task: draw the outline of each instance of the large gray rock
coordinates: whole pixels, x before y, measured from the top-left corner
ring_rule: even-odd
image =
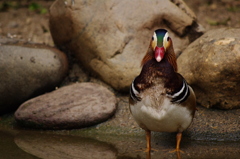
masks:
[[[57,90],[32,99],[22,104],[15,113],[15,117],[18,122],[23,126],[28,127],[50,129],[62,129],[79,128],[93,125],[104,121],[111,117],[114,113],[116,109],[116,105],[117,101],[113,93],[106,88],[100,85],[93,83],[78,83],[63,87],[62,87]]]
[[[65,54],[55,48],[43,45],[37,44],[8,45],[1,44],[0,49],[0,80],[1,78],[0,87],[0,114],[12,110],[16,109],[20,104],[28,99],[33,96],[38,95],[45,92],[53,89],[58,86],[65,76],[68,70],[68,61]]]
[[[191,44],[189,46],[182,54],[178,59],[179,71],[187,80],[193,87],[197,97],[197,102],[204,106],[208,108],[215,107],[223,109],[227,109],[240,108],[240,53],[240,29],[226,28],[222,28],[209,31]]]
[[[174,42],[175,49],[178,53],[185,48],[188,44],[202,33],[201,27],[197,24],[195,15],[185,4],[182,0],[175,1],[165,0],[155,0],[150,2],[146,0],[110,0],[106,1],[92,0],[89,1],[79,0],[72,4],[70,0],[64,1],[60,0],[56,0],[50,8],[50,28],[53,39],[57,46],[69,50],[76,55],[85,68],[97,74],[102,80],[111,85],[115,89],[123,91],[128,91],[130,83],[133,79],[140,71],[140,63],[143,57],[146,52],[154,30],[158,28],[168,28]]]

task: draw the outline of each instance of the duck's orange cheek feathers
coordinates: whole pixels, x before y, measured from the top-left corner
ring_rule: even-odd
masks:
[[[160,47],[156,46],[155,49],[155,58],[157,62],[159,62],[163,59],[165,52],[164,47]]]

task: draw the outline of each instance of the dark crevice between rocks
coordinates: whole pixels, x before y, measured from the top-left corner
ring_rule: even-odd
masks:
[[[190,42],[196,41],[195,40],[203,35],[205,31],[203,27],[199,25],[196,21],[193,21],[192,25],[185,28],[184,33],[188,35],[188,36]]]
[[[55,84],[49,83],[49,84],[44,86],[44,87],[36,89],[30,96],[25,99],[21,99],[12,101],[11,104],[9,104],[7,109],[3,110],[1,110],[0,115],[6,114],[7,113],[11,113],[17,110],[20,105],[29,99],[33,98],[45,93],[50,92],[53,90],[55,90]]]
[[[195,21],[193,21],[191,25],[184,28],[186,29],[183,30],[183,34],[179,34],[179,33],[171,29],[177,36],[182,37],[188,36],[189,41],[190,43],[192,42],[204,34],[205,31],[204,28]],[[164,19],[163,22],[165,23],[167,27],[171,28],[171,26],[172,24],[168,21]]]
[[[19,106],[21,103],[21,102],[16,103],[18,104],[11,105],[7,105],[10,107],[6,109],[8,110],[4,109],[6,110],[1,110],[0,115],[0,116],[3,115],[10,113],[12,113],[17,110]]]

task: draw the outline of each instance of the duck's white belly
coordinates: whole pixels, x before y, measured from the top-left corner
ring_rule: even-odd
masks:
[[[147,129],[152,131],[165,132],[181,132],[184,130],[191,124],[192,120],[191,112],[185,107],[180,106],[176,104],[172,104],[168,98],[166,98],[156,107],[151,106],[150,97],[148,97],[133,105],[129,105],[133,116],[136,121],[143,129]]]

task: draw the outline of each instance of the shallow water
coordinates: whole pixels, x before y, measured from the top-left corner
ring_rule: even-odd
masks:
[[[56,134],[55,132],[26,130],[21,130],[16,133],[13,133],[0,128],[0,150],[1,158],[6,159],[33,159],[37,158],[56,159],[108,159],[143,159],[147,158],[155,159],[164,158],[169,159],[174,158],[217,158],[215,159],[224,158],[239,158],[240,152],[240,141],[235,142],[197,141],[190,141],[183,138],[181,145],[181,150],[184,151],[179,154],[168,152],[174,150],[175,144],[175,134],[167,134],[167,138],[165,138],[166,134],[154,133],[152,137],[152,148],[157,149],[157,151],[152,151],[149,155],[142,151],[137,151],[145,148],[145,137],[143,132],[142,136],[112,135],[97,134],[93,135],[82,135],[82,136],[70,134],[66,131],[61,134]]]

